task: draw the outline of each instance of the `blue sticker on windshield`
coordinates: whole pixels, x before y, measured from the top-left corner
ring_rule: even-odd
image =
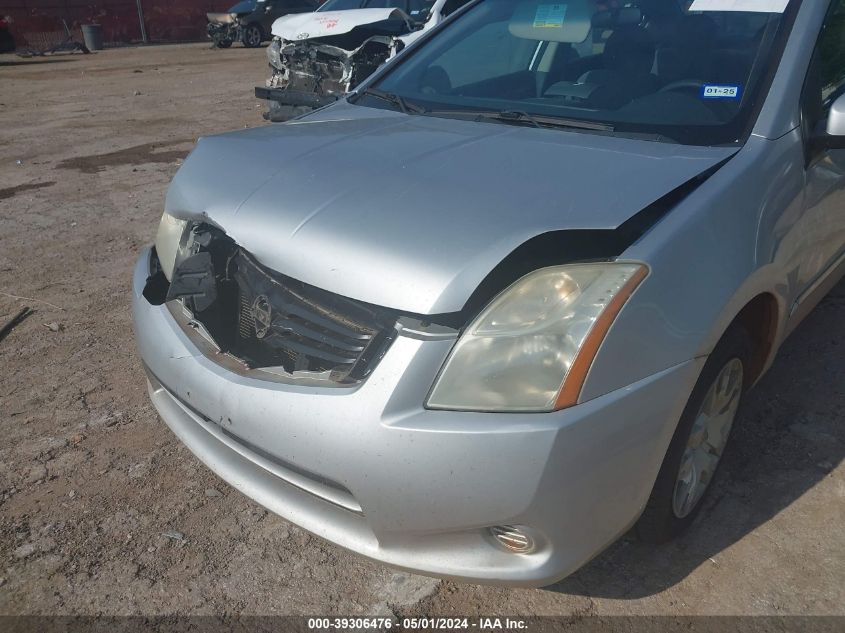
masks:
[[[704,85],[702,88],[701,97],[705,99],[740,99],[742,88],[738,85]]]
[[[534,28],[562,28],[564,23],[568,5],[566,4],[543,4],[538,6],[535,16],[534,24]]]

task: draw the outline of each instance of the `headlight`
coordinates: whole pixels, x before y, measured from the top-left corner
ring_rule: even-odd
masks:
[[[280,52],[281,46],[281,38],[275,37],[267,49],[267,56],[269,65],[276,69],[281,69],[282,65]]]
[[[465,331],[457,342],[436,381],[427,402],[428,408],[494,412],[548,412],[576,404],[588,370],[609,328],[624,304],[648,273],[643,265],[624,263],[597,263],[559,266],[542,269],[526,275],[497,296]]]
[[[160,222],[155,242],[156,251],[163,271],[169,282],[171,280],[178,250],[182,236],[187,225],[187,221],[178,219],[164,212]]]

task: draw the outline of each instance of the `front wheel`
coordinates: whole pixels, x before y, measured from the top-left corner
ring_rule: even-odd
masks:
[[[263,40],[263,33],[261,27],[256,24],[251,24],[244,27],[242,34],[242,41],[244,46],[248,48],[255,48],[260,46]]]
[[[676,537],[688,528],[701,508],[725,449],[743,396],[749,381],[748,370],[752,347],[751,339],[745,329],[735,325],[727,331],[708,359],[694,388],[671,442],[645,510],[635,529],[642,540],[653,543],[663,543]]]

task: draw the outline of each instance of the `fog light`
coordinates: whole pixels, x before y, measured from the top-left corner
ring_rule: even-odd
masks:
[[[534,551],[536,547],[535,539],[529,534],[527,529],[519,526],[495,526],[490,528],[490,532],[499,545],[500,545],[508,551],[513,553],[528,554]]]

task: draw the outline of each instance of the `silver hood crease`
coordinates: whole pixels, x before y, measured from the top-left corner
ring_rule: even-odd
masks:
[[[535,129],[416,116],[372,109],[362,118],[365,108],[342,103],[295,122],[203,138],[177,175],[167,195],[166,211],[183,218],[207,217],[268,267],[315,286],[362,301],[419,314],[458,312],[484,277],[513,250],[531,238],[550,231],[573,229],[614,229],[654,201],[735,153],[732,147],[706,148],[556,130]],[[494,173],[510,173],[507,184],[488,178]],[[542,207],[525,208],[524,200],[544,200]],[[356,120],[343,118],[347,108],[355,108]],[[391,153],[384,152],[386,134],[392,136]],[[569,187],[558,187],[564,176]]]

